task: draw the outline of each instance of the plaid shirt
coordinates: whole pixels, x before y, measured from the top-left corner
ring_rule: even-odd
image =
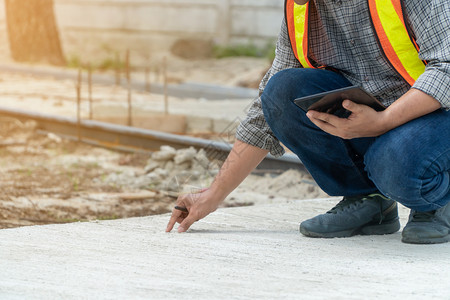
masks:
[[[387,107],[411,88],[388,63],[379,48],[371,23],[367,1],[357,0],[315,0],[310,3],[311,12],[310,25],[310,49],[317,62],[334,68],[338,71],[353,84],[362,87],[381,101]],[[425,72],[420,76],[413,86],[438,100],[445,109],[450,109],[450,0],[403,0],[405,7],[407,18],[416,36],[417,43],[420,47],[420,59],[429,61]],[[236,138],[251,145],[268,150],[275,156],[280,156],[285,152],[268,126],[264,118],[261,106],[261,100],[259,96],[254,101],[249,109],[247,116],[238,127],[236,133]],[[277,72],[284,69],[301,67],[294,55],[290,43],[286,25],[283,21],[276,48],[276,56],[271,67],[262,80],[259,87],[259,91],[261,95],[269,79]]]

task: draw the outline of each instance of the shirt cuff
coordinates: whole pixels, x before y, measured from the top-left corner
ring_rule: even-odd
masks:
[[[248,123],[244,120],[238,127],[236,131],[236,139],[253,146],[269,151],[274,157],[278,157],[282,156],[285,152],[284,148],[280,144],[278,140],[274,137],[258,128]]]
[[[450,90],[450,64],[439,63],[432,66],[427,66],[426,70],[417,80],[412,87],[421,91],[431,96],[439,102],[441,103],[442,108],[446,109],[450,109],[450,96],[449,98]]]

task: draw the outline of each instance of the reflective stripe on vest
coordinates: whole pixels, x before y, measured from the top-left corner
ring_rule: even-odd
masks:
[[[425,70],[425,65],[423,61],[419,59],[418,52],[418,48],[414,41],[410,36],[406,27],[400,0],[368,0],[371,18],[381,46],[385,55],[392,65],[403,78],[411,85],[412,85]]]
[[[416,80],[425,70],[425,63],[419,59],[417,46],[407,30],[401,5],[401,0],[368,0],[372,23],[382,51],[395,70],[412,86]],[[293,51],[295,56],[303,67],[308,68],[313,68],[318,66],[310,59],[309,52],[308,25],[309,11],[309,2],[304,5],[298,5],[292,0],[286,0],[285,7],[286,20],[290,39]]]
[[[288,27],[290,39],[294,54],[297,59],[304,68],[315,68],[311,62],[308,57],[309,46],[308,31],[309,3],[304,5],[300,5],[296,4],[293,0],[287,0],[285,5],[286,7],[286,19]]]

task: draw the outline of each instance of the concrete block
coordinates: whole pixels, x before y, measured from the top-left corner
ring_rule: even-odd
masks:
[[[84,29],[90,28],[103,29],[115,29],[131,31],[184,32],[211,33],[216,31],[216,20],[218,12],[214,6],[198,4],[184,5],[182,7],[175,5],[167,5],[166,1],[160,3],[153,3],[149,2],[135,3],[126,1],[106,3],[104,2],[86,1],[81,3],[75,2],[71,2],[57,1],[55,7],[56,14],[58,17],[58,22],[62,28],[66,27]]]
[[[237,8],[232,10],[231,17],[233,21],[231,25],[231,36],[260,37],[266,37],[270,38],[275,37],[279,34],[282,19],[283,8],[279,11],[274,9],[264,8],[255,9],[255,7],[244,7],[239,9]]]

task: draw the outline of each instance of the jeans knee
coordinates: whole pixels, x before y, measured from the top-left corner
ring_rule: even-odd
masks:
[[[291,96],[292,90],[288,87],[292,85],[293,78],[291,69],[287,69],[279,72],[272,76],[268,82],[261,97],[262,108],[265,118],[267,122],[271,127],[278,121],[283,118],[286,113],[289,112],[289,108],[293,103],[294,98]]]
[[[301,109],[296,106],[293,101],[297,98],[311,95],[326,91],[349,86],[352,84],[342,76],[332,71],[307,68],[292,68],[279,71],[271,77],[267,84],[261,97],[263,112],[269,124],[287,115],[292,116],[293,113],[302,113]]]
[[[323,72],[330,72],[328,71],[311,69],[295,68],[281,70],[273,75],[267,83],[263,94],[265,98],[272,99],[278,102],[284,101],[291,102],[296,98],[309,95],[320,92],[324,90],[323,83]]]
[[[423,157],[420,152],[412,151],[411,145],[407,140],[397,137],[395,139],[388,141],[384,137],[382,141],[377,141],[370,147],[365,156],[365,169],[369,177],[383,194],[409,208],[421,211],[431,210],[439,208],[441,198],[448,194],[448,183],[442,182],[449,179],[448,172],[430,172],[431,165],[428,160]]]
[[[282,118],[282,115],[284,110],[281,106],[281,103],[270,96],[266,93],[261,94],[261,103],[264,116],[266,121],[271,127],[274,122],[274,120],[276,120]]]

